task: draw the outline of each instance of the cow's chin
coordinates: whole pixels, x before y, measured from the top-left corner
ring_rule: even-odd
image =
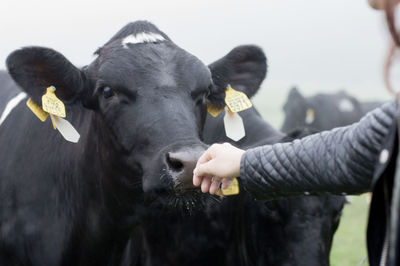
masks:
[[[191,214],[197,211],[201,211],[211,204],[220,203],[220,198],[216,196],[201,192],[200,189],[175,189],[173,190],[166,190],[154,192],[147,193],[150,204],[153,210],[159,210],[163,212],[180,212],[184,215]]]

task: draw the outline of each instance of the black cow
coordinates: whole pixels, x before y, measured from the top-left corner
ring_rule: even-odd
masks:
[[[204,211],[193,210],[190,216],[183,216],[179,211],[150,217],[142,227],[143,233],[143,250],[144,258],[140,261],[144,265],[170,266],[231,265],[237,266],[252,265],[309,265],[314,266],[329,265],[329,254],[334,233],[337,228],[345,198],[341,196],[321,197],[306,197],[276,200],[264,203],[255,201],[249,194],[242,190],[239,195],[227,197],[219,203],[209,203]],[[301,135],[286,136],[275,129],[263,120],[255,108],[240,112],[243,119],[247,135],[241,140],[235,143],[225,136],[222,113],[216,119],[208,115],[205,124],[203,136],[205,143],[228,142],[245,149],[265,144],[288,141]],[[256,91],[250,91],[245,88],[235,87],[251,97]],[[209,68],[214,68],[212,63]],[[224,58],[229,58],[229,54]]]
[[[297,129],[308,128],[321,131],[351,124],[358,121],[368,112],[378,107],[383,103],[379,102],[368,102],[362,103],[352,96],[343,91],[332,94],[327,94],[323,93],[308,97],[303,96],[295,86],[290,91],[286,102],[283,107],[285,114],[285,119],[282,127],[282,131],[287,133]]]
[[[95,53],[99,55],[92,63],[79,70],[61,54],[51,49],[40,47],[28,47],[13,52],[7,59],[7,67],[17,86],[2,72],[1,77],[0,168],[0,265],[119,265],[124,259],[124,249],[132,246],[129,237],[137,231],[137,225],[152,206],[192,203],[201,193],[194,191],[185,192],[192,184],[192,170],[197,159],[206,146],[200,138],[208,100],[217,106],[222,104],[226,80],[230,80],[232,84],[252,89],[258,83],[260,64],[262,69],[263,61],[259,59],[260,50],[253,46],[244,46],[236,48],[229,60],[222,60],[210,70],[197,58],[180,48],[151,23],[140,21],[126,25]],[[79,144],[73,144],[64,140],[59,133],[53,130],[49,121],[42,123],[23,104],[29,96],[39,105],[46,88],[51,85],[56,87],[56,96],[66,104],[67,118],[80,134]]]

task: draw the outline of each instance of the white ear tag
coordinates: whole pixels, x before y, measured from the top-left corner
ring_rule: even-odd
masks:
[[[54,123],[54,124],[57,129],[66,140],[70,142],[76,143],[79,141],[80,135],[72,125],[68,121],[64,119],[51,114],[50,113],[51,118]]]
[[[245,130],[244,126],[243,121],[239,114],[231,112],[228,108],[225,108],[224,124],[226,136],[231,139],[235,141],[239,141],[241,139],[245,136]]]

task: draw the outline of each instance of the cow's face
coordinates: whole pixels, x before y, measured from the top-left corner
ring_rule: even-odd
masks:
[[[149,22],[138,22],[129,24],[118,32],[114,37],[96,52],[98,56],[90,65],[79,70],[60,54],[54,50],[38,47],[23,48],[12,53],[7,60],[9,72],[19,85],[38,103],[46,87],[53,84],[56,88],[56,95],[68,105],[79,107],[81,111],[94,113],[92,121],[95,135],[88,136],[80,141],[95,141],[99,147],[101,164],[108,176],[113,176],[112,182],[126,188],[133,184],[141,184],[144,191],[186,190],[192,187],[192,172],[198,158],[206,147],[201,141],[200,136],[208,102],[222,106],[226,84],[239,87],[246,87],[249,91],[256,90],[264,78],[266,70],[266,60],[261,50],[253,46],[238,47],[226,56],[208,67],[195,57],[177,46],[162,32]]]

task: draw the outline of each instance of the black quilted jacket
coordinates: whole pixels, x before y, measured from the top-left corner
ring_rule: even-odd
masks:
[[[357,194],[369,191],[373,191],[368,230],[368,249],[370,265],[398,265],[400,249],[399,241],[400,191],[400,178],[395,178],[396,161],[398,149],[397,134],[397,102],[390,102],[366,115],[361,121],[352,125],[323,132],[290,142],[263,146],[246,151],[241,162],[241,173],[240,177],[244,188],[250,192],[256,199],[265,200],[283,197],[304,195]]]

